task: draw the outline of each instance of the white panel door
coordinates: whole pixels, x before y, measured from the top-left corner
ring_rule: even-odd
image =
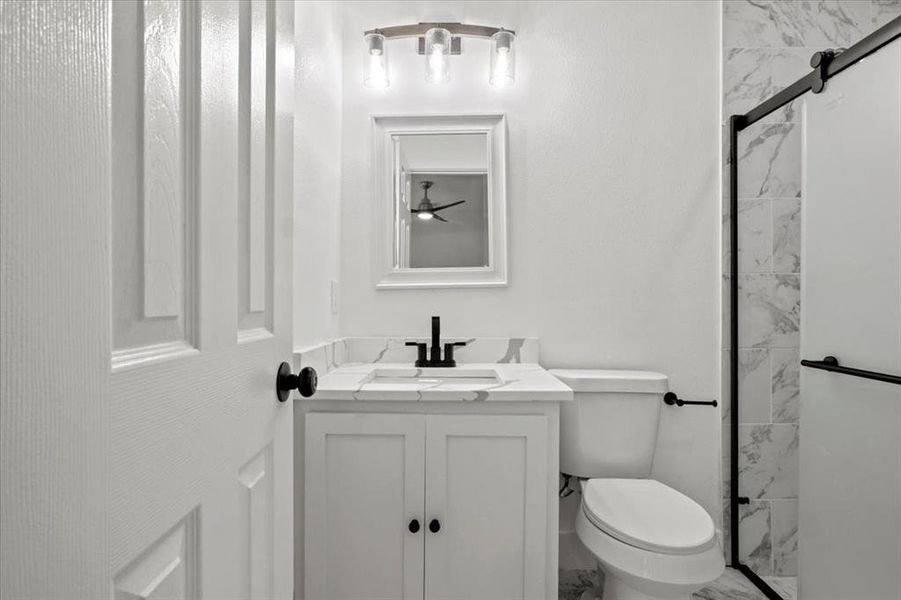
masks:
[[[829,81],[824,92],[807,98],[805,112],[805,193],[803,219],[802,358],[818,361],[831,354],[844,366],[901,375],[901,40],[897,40]],[[800,496],[800,594],[804,600],[882,600],[901,597],[901,386],[801,367]]]
[[[547,512],[547,419],[543,416],[487,416],[427,415],[426,420],[426,505],[425,600],[516,600],[546,598]],[[436,532],[429,526],[437,520]]]
[[[293,3],[262,0],[132,0],[111,2],[3,2],[2,7],[2,285],[2,566],[0,594],[3,598],[292,598],[292,405],[277,403],[274,386],[277,365],[291,356],[291,229],[280,224],[291,223],[293,99]]]
[[[305,436],[305,600],[410,600],[423,598],[424,427],[426,421],[422,415],[309,413],[306,417]],[[409,528],[414,519],[419,527]]]

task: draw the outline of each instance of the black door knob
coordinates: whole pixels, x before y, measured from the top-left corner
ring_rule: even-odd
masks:
[[[415,534],[416,533],[420,530],[420,525],[418,519],[414,519],[409,522],[408,528],[410,532]]]
[[[290,365],[286,362],[282,362],[278,368],[276,385],[277,391],[277,395],[279,402],[284,402],[289,398],[291,390],[297,389],[303,397],[310,397],[315,393],[318,383],[318,377],[316,371],[311,367],[305,367],[296,375],[292,374]]]
[[[440,522],[436,519],[432,519],[429,524],[429,530],[433,533],[437,533],[440,529]]]

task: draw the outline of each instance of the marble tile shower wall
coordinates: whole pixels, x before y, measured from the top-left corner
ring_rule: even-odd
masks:
[[[739,139],[739,241],[738,274],[729,273],[729,230],[724,228],[724,298],[728,298],[729,277],[739,277],[739,390],[741,405],[739,432],[740,493],[752,501],[739,507],[741,560],[761,575],[792,576],[797,574],[799,394],[800,244],[802,191],[800,101],[796,101],[742,132]],[[723,72],[724,144],[728,144],[728,115],[744,112],[809,72],[809,57],[817,50],[848,47],[901,13],[901,0],[725,0],[723,4]],[[723,411],[724,472],[724,522],[728,528],[729,411]],[[724,339],[724,372],[727,376],[729,338]],[[723,189],[728,194],[728,173],[726,169]],[[725,381],[724,397],[728,397],[729,380]],[[728,335],[728,313],[723,331]],[[728,195],[723,205],[728,212]]]

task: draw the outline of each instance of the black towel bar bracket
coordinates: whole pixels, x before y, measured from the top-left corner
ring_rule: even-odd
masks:
[[[822,361],[801,360],[801,365],[806,367],[868,379],[901,385],[901,376],[841,366],[837,358],[831,355],[824,357]]]
[[[715,407],[719,405],[716,400],[708,401],[690,401],[679,398],[675,392],[668,392],[664,394],[664,403],[671,406],[674,405],[680,407],[688,405],[709,406]]]

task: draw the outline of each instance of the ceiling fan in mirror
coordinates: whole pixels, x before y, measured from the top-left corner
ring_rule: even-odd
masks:
[[[464,203],[465,199],[447,204],[434,206],[428,196],[428,191],[435,183],[431,181],[422,181],[420,185],[424,191],[424,195],[417,207],[410,211],[420,219],[425,220],[437,219],[439,221],[447,223],[448,221],[436,212]]]

